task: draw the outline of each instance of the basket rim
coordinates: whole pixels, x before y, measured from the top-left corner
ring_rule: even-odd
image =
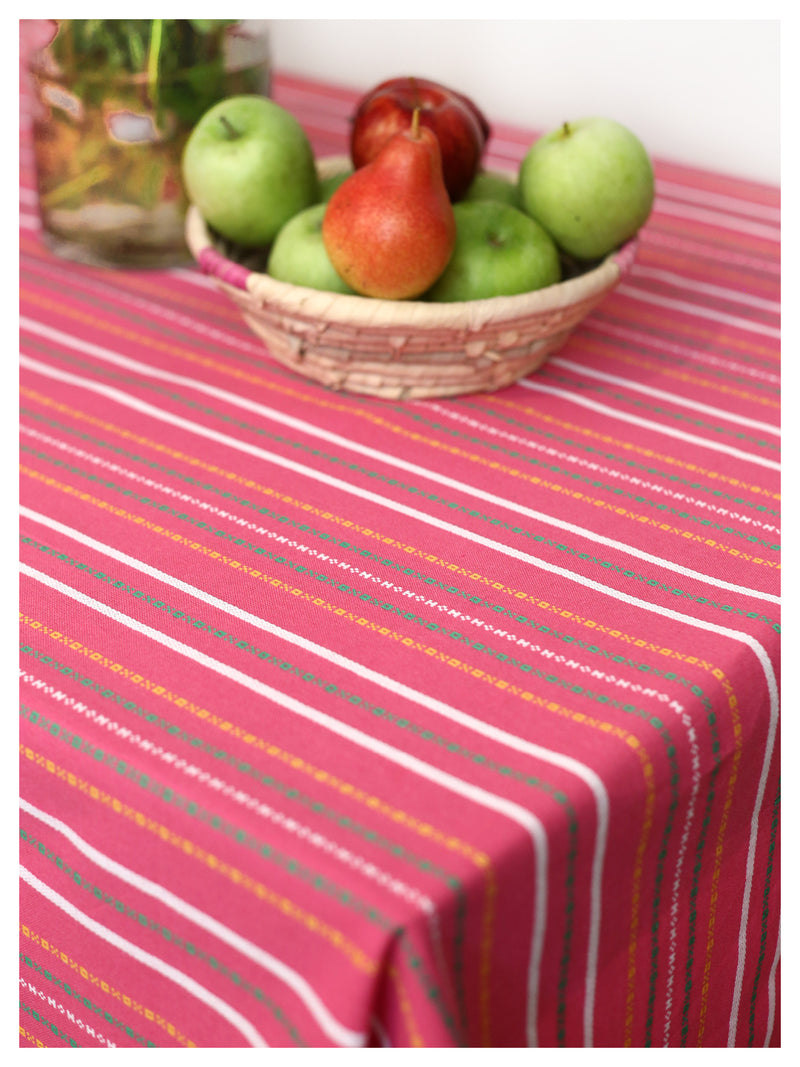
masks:
[[[577,304],[593,302],[614,287],[633,261],[638,243],[636,236],[611,253],[595,267],[585,273],[538,290],[512,296],[497,296],[466,302],[437,303],[414,300],[386,300],[358,295],[337,294],[294,285],[274,279],[266,273],[254,271],[226,257],[216,249],[210,232],[196,205],[190,204],[186,212],[185,235],[190,252],[202,270],[224,286],[245,291],[260,304],[291,315],[350,326],[431,329],[456,329],[479,330],[486,322],[511,321],[562,309]],[[320,178],[338,173],[351,165],[348,156],[321,157],[316,163]],[[514,172],[487,168],[489,173],[515,177]]]

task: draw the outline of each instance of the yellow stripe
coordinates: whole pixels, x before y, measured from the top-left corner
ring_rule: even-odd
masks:
[[[682,273],[689,271],[696,265],[693,257],[685,252],[677,251],[669,252],[663,245],[658,251],[658,261],[661,266]],[[730,267],[718,261],[714,266],[715,278],[728,283],[728,288],[734,288],[741,285],[741,274],[739,269],[735,267]]]
[[[678,334],[684,333],[694,341],[699,337],[712,342],[727,350],[740,349],[745,352],[763,356],[773,361],[779,361],[779,356],[774,347],[766,346],[745,338],[728,336],[699,326],[696,322],[686,323],[676,321],[669,323],[669,329]],[[125,281],[131,290],[141,290],[163,301],[164,290],[155,283],[150,283],[148,277],[129,275]],[[231,301],[214,302],[214,317],[227,319],[241,326],[242,320],[241,313]],[[208,301],[185,291],[177,295],[181,308],[193,307],[207,315],[209,308]],[[651,324],[662,330],[666,325],[663,318],[638,306],[633,325],[644,323]],[[40,245],[24,233],[20,238],[22,246],[35,253],[40,251]],[[255,347],[261,347],[254,336],[253,343]],[[34,296],[26,291],[28,299],[35,300]],[[738,279],[738,275],[730,274],[731,279]],[[96,320],[92,320],[93,325],[97,325]],[[667,256],[669,260],[675,257]]]
[[[640,760],[645,788],[645,801],[642,828],[635,855],[633,875],[627,981],[625,1008],[624,1047],[631,1047],[636,989],[637,953],[639,941],[639,921],[641,909],[641,884],[644,871],[644,855],[653,825],[656,799],[655,778],[653,765],[646,751],[637,738],[631,735],[626,741],[633,748]]]
[[[525,690],[521,691],[502,680],[493,679],[482,670],[464,664],[458,659],[412,639],[395,633],[386,627],[380,627],[361,617],[357,618],[343,609],[337,608],[320,598],[315,598],[283,582],[279,578],[265,576],[260,572],[236,561],[232,561],[236,568],[256,577],[269,581],[271,585],[304,598],[335,613],[381,634],[439,659],[443,659],[450,665],[458,669],[466,670],[474,676],[489,680],[503,689],[508,689],[528,700],[532,699],[532,694]],[[725,685],[730,686],[730,682],[722,671],[712,663],[677,651],[635,638],[621,631],[613,631],[591,619],[583,619],[570,612],[525,593],[526,599],[533,600],[537,605],[596,631],[609,632],[612,637],[618,637],[633,643],[637,648],[646,645],[648,649],[661,655],[687,662],[708,672]],[[184,543],[201,551],[212,558],[224,559],[219,553],[183,538]],[[418,550],[414,550],[420,555],[444,565],[444,561]],[[158,530],[175,539],[181,536],[157,525]],[[482,576],[462,570],[464,575],[477,579]],[[517,593],[498,583],[492,582],[493,587],[500,585],[504,591]],[[483,578],[483,582],[488,584],[490,580]],[[136,516],[136,521],[143,522],[140,518]]]
[[[487,867],[485,878],[485,894],[486,900],[484,913],[480,965],[480,995],[479,1012],[483,1047],[493,1047],[491,1036],[491,1003],[490,999],[491,979],[491,958],[492,930],[496,911],[497,883],[495,873],[491,867]]]
[[[31,1032],[21,1025],[19,1025],[19,1034],[30,1044],[38,1048],[44,1048],[46,1047],[42,1041],[34,1036]]]
[[[411,1004],[398,969],[395,965],[389,965],[388,972],[395,987],[402,1015],[408,1031],[408,1047],[425,1047],[425,1043],[419,1031]]]
[[[179,358],[193,365],[213,370],[232,378],[287,396],[297,397],[308,403],[320,403],[324,406],[330,406],[312,394],[304,394],[290,384],[269,380],[228,361],[215,359],[209,356],[200,355],[192,349],[174,344],[97,318],[74,307],[28,291],[25,296],[34,304],[46,310],[55,312],[63,316],[105,331],[113,336],[135,342],[138,347],[147,348]]]

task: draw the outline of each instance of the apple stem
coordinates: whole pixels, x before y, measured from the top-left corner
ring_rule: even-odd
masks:
[[[233,140],[239,137],[239,132],[225,115],[220,115],[219,117],[222,124],[229,139]]]
[[[419,107],[415,107],[412,114],[411,136],[414,140],[419,139],[419,115],[420,109]]]
[[[563,124],[562,132],[564,137],[570,136],[570,130],[569,123],[565,121]]]

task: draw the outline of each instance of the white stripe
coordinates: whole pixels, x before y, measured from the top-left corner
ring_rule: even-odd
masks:
[[[657,177],[654,213],[661,213],[668,216],[690,218],[700,221],[706,221],[721,227],[776,241],[780,240],[780,209],[674,183]],[[489,169],[499,169],[515,176],[528,147],[527,144],[502,138],[493,134],[486,148],[485,163]]]
[[[38,230],[41,228],[41,224],[39,216],[25,212],[20,212],[19,219],[19,224],[20,228],[32,230]]]
[[[519,380],[518,384],[525,388],[558,396],[568,401],[642,428],[684,441],[690,444],[727,454],[744,461],[748,461],[760,466],[780,471],[781,467],[780,462],[753,455],[735,447],[714,441],[709,441],[674,427],[656,424],[651,420],[627,412],[623,412],[584,396],[548,385],[531,378]],[[629,547],[628,551],[635,555],[647,556]],[[669,564],[682,573],[687,573],[682,570],[678,564]],[[700,577],[696,572],[688,572],[691,576]],[[767,594],[757,593],[757,595],[769,598]],[[597,541],[604,541],[602,537],[598,536]],[[652,561],[657,561],[658,557],[652,557]]]
[[[472,729],[485,736],[535,758],[543,760],[579,777],[586,784],[603,792],[603,784],[592,770],[574,758],[551,750],[507,732],[457,709],[431,695],[419,692],[398,679],[383,674],[332,649],[296,634],[210,593],[129,555],[55,519],[20,504],[19,514],[49,528],[123,564],[150,576],[278,638],[369,680],[394,694],[399,695],[426,709],[432,709],[444,717]]]
[[[115,1049],[119,1046],[101,1031],[97,1022],[93,1025],[81,1017],[75,1015],[70,1007],[66,1007],[62,999],[55,993],[45,991],[20,974],[18,979],[20,991],[26,991],[31,997],[47,1003],[48,1007],[54,1009],[78,1027],[79,1031],[85,1031],[90,1038],[94,1037],[99,1044],[110,1049]],[[30,1010],[33,1017],[45,1027],[74,1048],[84,1048],[88,1046],[81,1045],[63,1031],[26,1004],[24,1010]],[[122,1021],[109,1013],[106,1017],[112,1027],[122,1027]],[[101,1008],[89,1001],[90,1011],[94,1010],[99,1016]],[[144,1043],[144,1038],[139,1033],[135,1036],[139,1042]],[[54,977],[51,973],[46,971],[47,978],[52,982]],[[26,957],[26,964],[36,966],[30,958]],[[30,1042],[32,1036],[28,1031],[25,1035]],[[154,1043],[148,1042],[149,1047],[153,1047]],[[57,978],[54,982],[60,984]],[[77,1006],[75,1011],[81,1011]],[[65,999],[70,996],[67,992]],[[21,1001],[19,1006],[23,1008]]]
[[[262,967],[292,989],[301,1000],[324,1032],[339,1046],[358,1047],[365,1045],[366,1035],[350,1030],[337,1021],[306,980],[292,968],[260,947],[173,893],[164,886],[128,868],[97,849],[76,833],[70,826],[54,816],[39,809],[21,797],[20,805],[24,810],[63,835],[94,864],[143,893],[154,898]]]
[[[655,388],[625,377],[604,372],[569,359],[556,356],[550,358],[549,362],[573,371],[621,387],[634,389],[647,395],[681,406],[702,412],[723,420],[732,422],[771,434],[780,436],[781,429],[767,423],[729,412],[701,402],[688,399],[661,389]]]
[[[632,276],[647,278],[662,281],[680,288],[688,289],[693,292],[698,292],[734,303],[746,304],[755,308],[776,314],[780,314],[781,308],[781,302],[759,297],[746,292],[703,282],[691,277],[687,277],[670,271],[646,267],[634,262],[631,272]]]
[[[112,399],[125,406],[207,438],[263,459],[286,469],[418,520],[534,564],[575,581],[585,581],[568,570],[547,564],[531,556],[436,518],[335,477],[327,475],[263,449],[159,408],[117,389],[48,365],[20,354],[20,364],[43,375],[81,387]],[[500,506],[629,554],[699,581],[746,595],[777,602],[778,598],[770,594],[716,579],[577,525],[553,518],[517,502],[510,502],[485,491],[362,445],[357,447],[360,453]],[[322,438],[350,451],[356,446],[351,441],[237,395],[179,376],[144,367],[134,361],[123,360],[146,373],[183,384],[258,413],[277,422]],[[605,410],[594,402],[565,393],[569,399]],[[61,338],[81,349],[92,350],[95,346],[78,344],[63,334]],[[524,380],[524,386],[559,392]],[[105,357],[115,363],[124,359],[108,352]],[[37,333],[58,333],[37,324]],[[754,459],[764,465],[780,467],[771,461]],[[651,426],[635,416],[627,416],[631,420]],[[677,435],[694,440],[680,431],[671,431]]]
[[[183,282],[189,283],[201,288],[214,291],[219,293],[219,288],[215,280],[202,272],[199,268],[191,267],[175,267],[167,270],[166,273]]]
[[[695,807],[700,785],[700,763],[699,746],[696,740],[697,734],[690,716],[682,712],[681,717],[685,726],[690,747],[692,772],[691,787],[685,820],[675,864],[670,908],[669,949],[663,1015],[664,1047],[668,1047],[671,1023],[674,978],[676,967],[679,919],[681,899],[686,894],[681,894],[681,874],[687,850],[690,832],[694,819]]]
[[[661,178],[657,178],[656,183],[658,191],[673,199],[702,203],[738,214],[756,216],[779,224],[781,215],[780,208],[762,204],[720,193],[688,186]]]
[[[704,190],[657,178],[657,191],[673,195],[676,199],[703,202],[726,210],[761,216],[776,222],[780,217],[780,210],[744,199]],[[306,107],[314,116],[322,109],[343,118],[349,119],[356,104],[348,99],[330,98],[315,89],[280,83],[276,87],[277,98],[294,107]],[[527,150],[536,133],[528,135],[524,141],[502,140],[494,131],[487,146],[487,154],[506,151],[517,164]]]
[[[497,170],[510,176],[516,177],[522,160],[527,152],[529,145],[505,138],[493,132],[484,151],[484,164],[487,169]]]
[[[711,221],[717,220],[722,223],[722,219],[713,212],[694,212],[694,218],[700,218],[702,213],[705,218]],[[727,318],[722,320],[736,322],[739,324],[745,325],[745,328],[754,329],[754,324],[740,320],[736,320],[729,318]],[[731,220],[731,223],[736,223],[735,227],[752,233],[756,231],[752,227],[748,229],[738,224],[739,220]],[[756,227],[759,233],[767,233],[772,234],[773,232],[770,227]],[[677,214],[686,213],[679,210],[675,210],[674,207],[672,212]],[[670,213],[668,209],[662,207],[662,210],[666,210],[666,213]],[[780,231],[775,238],[776,239],[780,239]],[[740,959],[740,966],[743,966],[743,960]],[[192,281],[196,280],[196,276],[192,276]],[[776,330],[773,335],[779,335]],[[751,851],[752,849],[752,838],[751,840]],[[643,296],[637,299],[644,299]],[[634,293],[630,293],[632,297]]]
[[[373,1016],[371,1021],[373,1029],[380,1042],[382,1047],[392,1047],[390,1038],[382,1024],[376,1015]]]
[[[543,949],[547,902],[547,864],[548,844],[541,821],[535,815],[516,803],[491,793],[421,760],[299,701],[295,698],[272,687],[103,603],[80,592],[60,581],[21,563],[20,572],[137,632],[214,671],[226,679],[237,683],[280,706],[413,773],[476,804],[507,817],[523,828],[531,838],[536,858],[533,931],[529,968],[529,997],[528,1038],[532,1046],[538,1042],[536,1033],[541,957]],[[229,607],[230,612],[271,632],[273,628],[249,613]],[[396,690],[405,689],[400,683],[386,681]],[[163,574],[164,579],[181,586],[185,584]],[[366,677],[376,673],[359,666]],[[303,645],[310,644],[295,637],[295,642]],[[330,654],[331,659],[344,659]],[[428,700],[428,707],[437,702]]]
[[[777,687],[774,678],[769,678],[771,714],[761,773],[756,796],[756,800],[751,817],[750,834],[746,866],[746,876],[741,907],[739,935],[739,950],[737,970],[734,982],[733,1000],[729,1022],[728,1047],[735,1046],[739,1009],[742,991],[746,951],[747,932],[758,831],[758,823],[765,791],[768,772],[775,743],[778,724],[778,698]]]
[[[779,328],[769,326],[699,305],[695,305],[685,301],[665,297],[638,289],[626,283],[622,283],[617,287],[616,292],[634,299],[664,307],[688,313],[776,339],[781,338],[781,332]]]
[[[240,1032],[252,1047],[269,1047],[257,1029],[235,1009],[189,976],[165,961],[149,953],[89,916],[23,866],[20,866],[20,874],[23,881],[84,928],[129,956],[167,978],[198,999],[202,1004],[218,1013]]]
[[[781,227],[750,221],[743,218],[666,199],[657,195],[653,209],[655,213],[688,219],[777,242],[781,240]]]

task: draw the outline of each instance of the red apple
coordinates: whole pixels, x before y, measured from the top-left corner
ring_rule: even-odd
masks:
[[[397,77],[381,83],[362,97],[353,116],[350,143],[351,158],[355,169],[373,161],[384,144],[396,133],[410,129],[414,110],[419,108],[419,121],[436,135],[440,147],[445,185],[452,201],[457,201],[463,196],[477,172],[483,150],[490,133],[490,127],[484,115],[468,97],[433,81],[414,77]]]

